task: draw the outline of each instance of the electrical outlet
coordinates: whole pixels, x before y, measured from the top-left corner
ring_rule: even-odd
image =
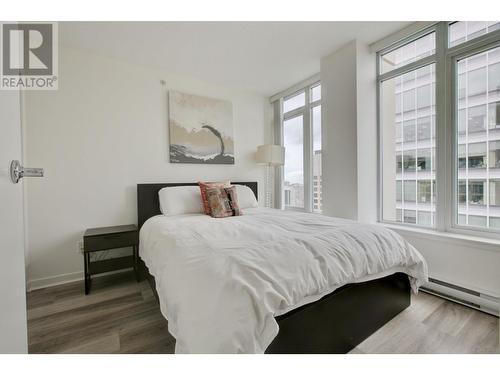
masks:
[[[77,251],[78,253],[82,253],[84,252],[83,241],[81,240],[80,239],[77,243]]]

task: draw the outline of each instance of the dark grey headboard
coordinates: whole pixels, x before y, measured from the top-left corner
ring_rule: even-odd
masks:
[[[158,193],[163,187],[186,186],[197,186],[199,183],[149,183],[145,184],[137,184],[137,193],[138,215],[138,227],[141,228],[145,221],[153,216],[161,214]],[[246,185],[252,189],[256,197],[258,197],[258,186],[257,182],[232,182],[232,184]]]

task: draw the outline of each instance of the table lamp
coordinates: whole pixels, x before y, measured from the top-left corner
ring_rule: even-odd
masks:
[[[272,207],[271,200],[272,192],[271,188],[273,177],[274,168],[270,168],[272,167],[284,165],[285,153],[285,149],[283,146],[269,144],[258,146],[256,156],[257,163],[266,165],[265,197],[265,207]]]

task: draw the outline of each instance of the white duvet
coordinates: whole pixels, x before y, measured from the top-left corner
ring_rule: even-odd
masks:
[[[346,284],[381,277],[396,272],[408,273],[414,293],[427,279],[427,266],[421,254],[398,234],[379,225],[371,225],[320,215],[259,208],[245,210],[243,216],[217,219],[204,215],[155,216],[145,223],[140,232],[140,255],[155,278],[162,313],[167,318],[169,330],[176,339],[176,353],[263,353],[278,333],[278,325],[274,317],[307,303],[314,301]]]

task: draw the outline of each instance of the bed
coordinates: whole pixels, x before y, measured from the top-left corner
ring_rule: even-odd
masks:
[[[140,264],[160,303],[160,309],[169,322],[169,330],[176,339],[176,353],[346,353],[410,305],[411,291],[417,292],[420,285],[427,281],[427,267],[423,256],[397,234],[378,225],[368,225],[319,215],[258,208],[247,209],[242,216],[216,220],[206,215],[183,215],[167,217],[160,214],[158,193],[163,187],[197,185],[193,183],[137,184],[138,224],[140,231]],[[233,182],[250,187],[257,197],[257,182]]]

